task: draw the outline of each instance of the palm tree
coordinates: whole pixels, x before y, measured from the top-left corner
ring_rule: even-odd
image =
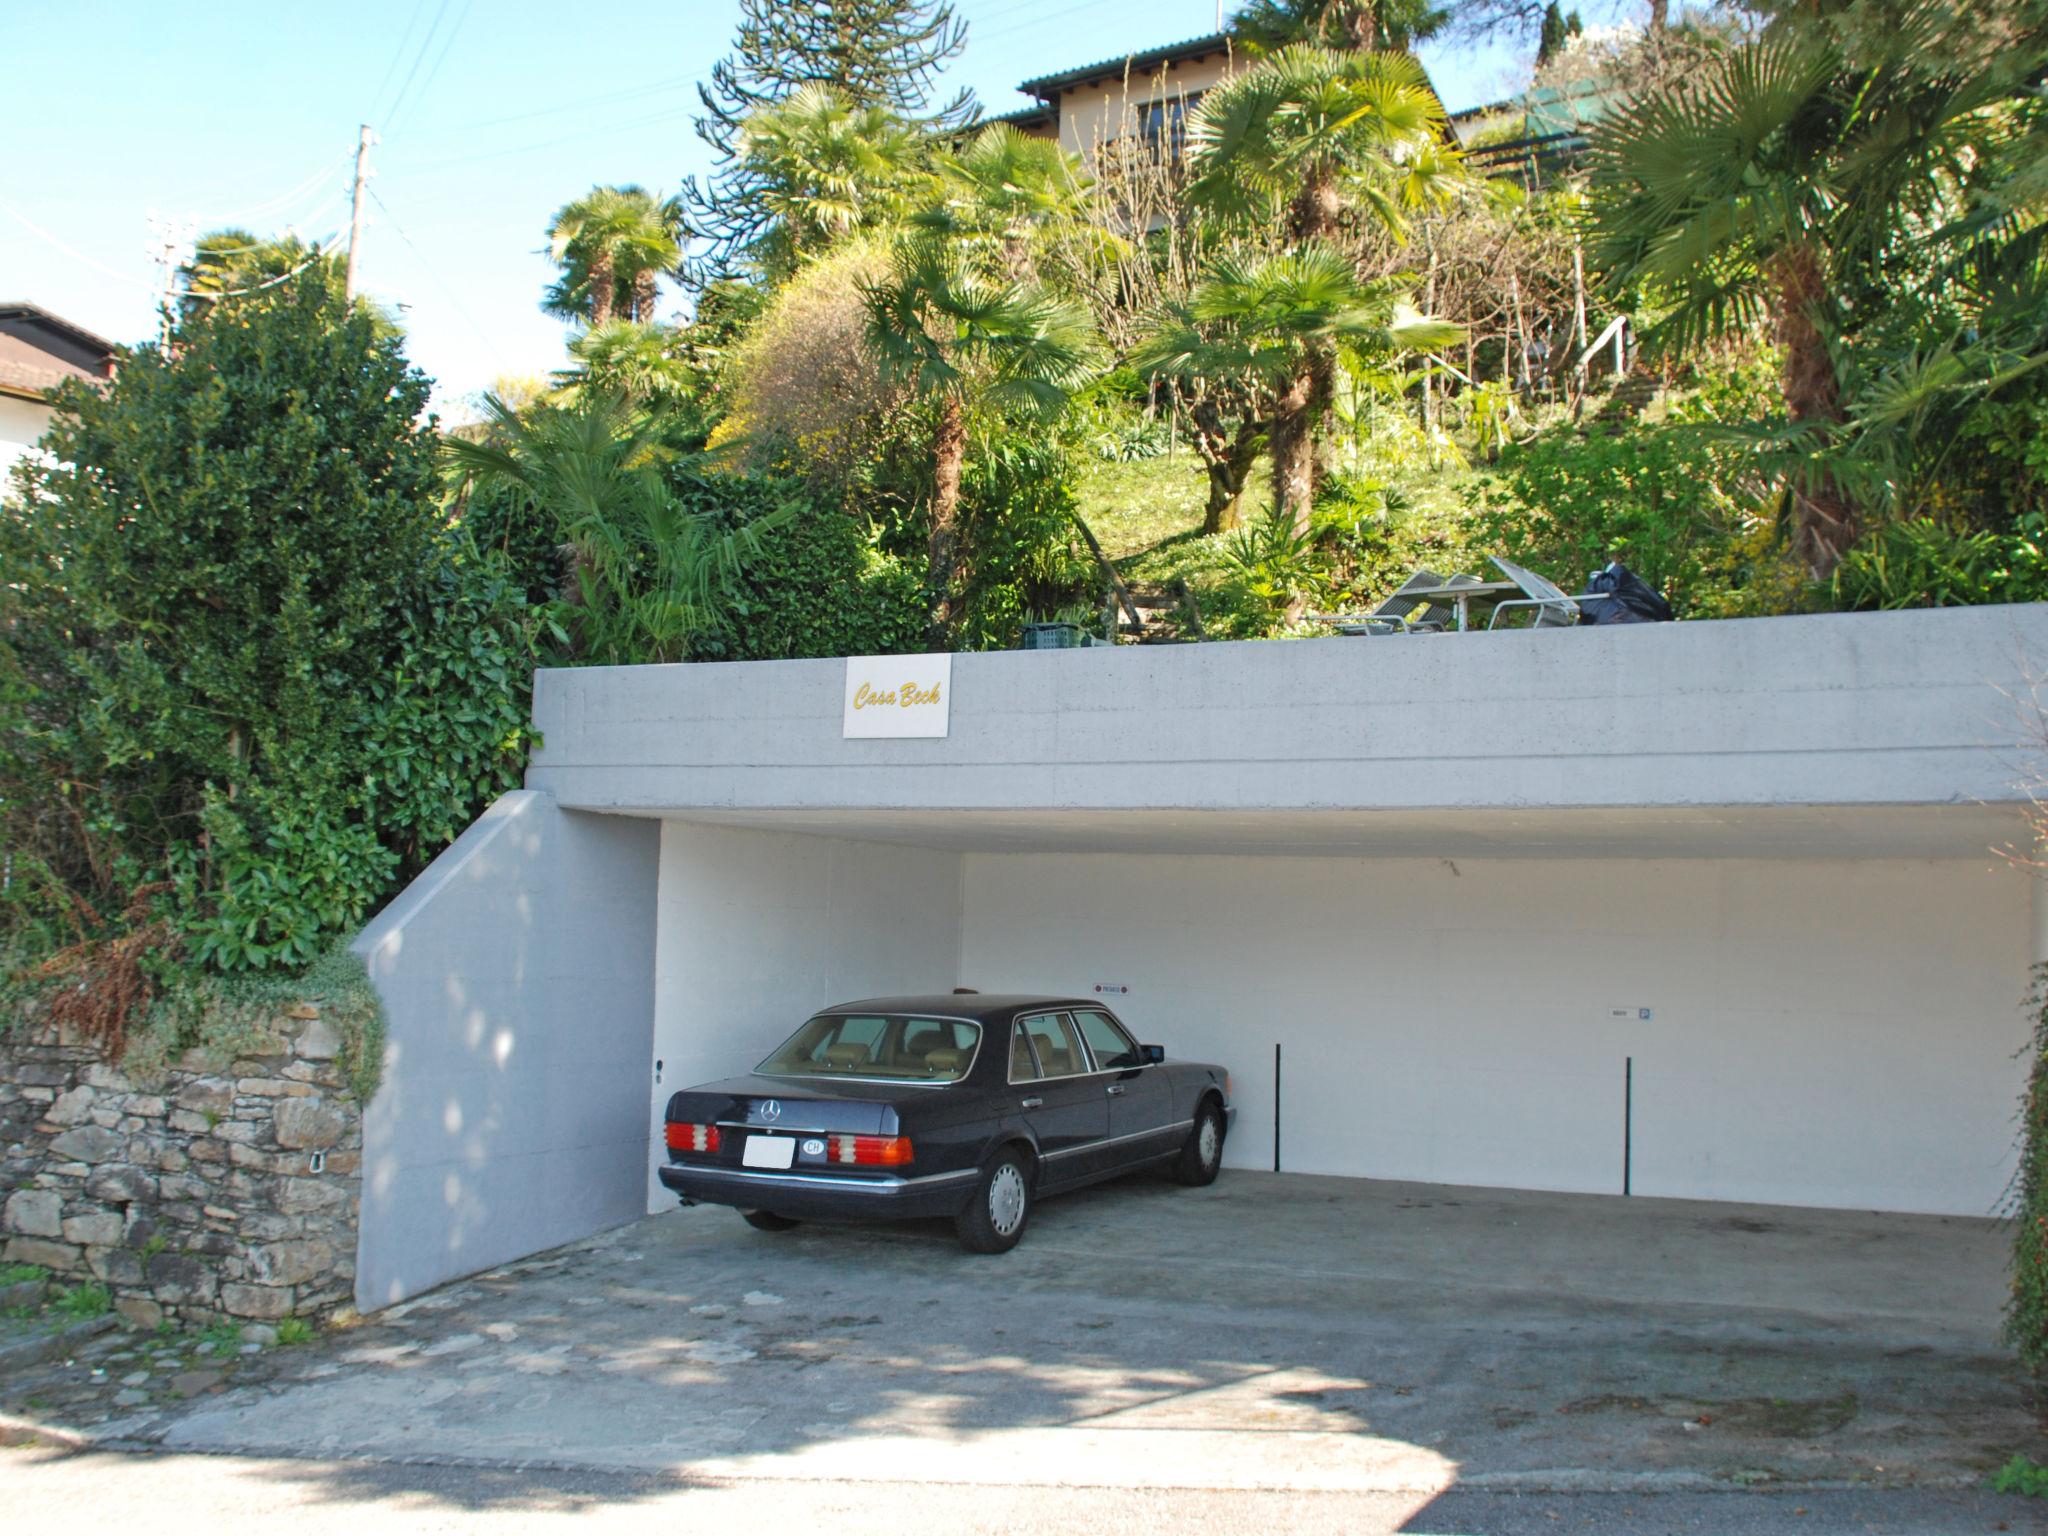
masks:
[[[1019,281],[1035,276],[1032,246],[1039,235],[1058,228],[1078,228],[1085,214],[1088,183],[1077,162],[1054,141],[1025,135],[1009,123],[996,123],[979,130],[962,151],[939,158],[941,200],[916,214],[918,226],[971,242],[995,258],[1009,279]]]
[[[1085,310],[1031,282],[1013,280],[991,270],[971,244],[940,230],[918,230],[900,240],[886,281],[864,289],[869,336],[887,376],[910,385],[937,406],[932,451],[934,491],[928,554],[930,578],[937,595],[933,639],[943,645],[951,632],[960,585],[959,506],[970,406],[1052,417],[1093,371],[1094,331]]]
[[[548,289],[542,305],[547,312],[600,327],[622,312],[626,319],[645,322],[653,321],[660,275],[676,270],[687,234],[680,198],[658,199],[639,186],[599,186],[560,209],[548,224],[548,255],[562,270],[562,277]]]
[[[1283,357],[1296,372],[1270,391],[1270,435],[1278,503],[1298,531],[1309,526],[1317,471],[1316,435],[1333,399],[1338,336],[1325,330],[1324,319],[1353,302],[1337,279],[1350,265],[1333,252],[1346,209],[1357,209],[1388,232],[1403,233],[1412,210],[1443,202],[1462,175],[1455,156],[1440,143],[1441,107],[1412,57],[1394,54],[1340,53],[1294,44],[1205,96],[1191,127],[1193,195],[1224,214],[1252,225],[1278,218],[1295,265],[1228,260],[1208,273],[1212,300],[1237,314],[1225,327],[1239,344],[1261,344],[1241,327],[1262,320],[1280,327],[1260,356],[1261,368]],[[1255,274],[1286,289],[1262,298],[1245,285]],[[1187,348],[1184,369],[1231,353]],[[1203,322],[1199,306],[1190,306],[1193,323]]]
[[[890,221],[904,210],[915,184],[924,141],[918,130],[880,105],[852,107],[825,86],[810,85],[746,118],[740,132],[739,170],[756,186],[756,203],[773,220],[753,245],[753,255],[774,276],[786,275],[802,260],[850,233]]]
[[[1755,43],[1733,50],[1694,78],[1632,102],[1592,134],[1588,256],[1612,288],[1673,306],[1658,331],[1679,347],[1769,324],[1784,353],[1781,398],[1801,459],[1792,477],[1794,548],[1816,577],[1825,577],[1859,534],[1859,508],[1828,461],[1848,414],[1838,347],[1856,328],[1859,303],[1897,303],[1896,287],[1943,249],[1954,251],[1971,189],[1997,157],[1987,152],[2010,115],[1998,103],[2018,99],[2027,67],[2039,68],[2039,44],[1940,68],[1920,65],[1959,19],[1946,6],[1922,5],[1909,10],[1853,59],[1824,27],[1780,21]],[[2011,215],[1991,209],[1986,227]]]
[[[1347,256],[1322,241],[1296,249],[1256,254],[1231,251],[1215,262],[1185,305],[1175,308],[1131,359],[1138,371],[1174,377],[1221,377],[1249,384],[1258,398],[1257,413],[1269,420],[1276,507],[1299,537],[1309,531],[1316,461],[1314,433],[1330,400],[1316,396],[1321,362],[1344,352],[1360,363],[1387,361],[1400,352],[1442,346],[1464,334],[1455,324],[1422,316],[1407,302],[1405,283],[1399,279],[1362,282]]]
[[[523,493],[551,521],[569,559],[568,600],[558,610],[578,658],[603,665],[685,661],[693,638],[722,624],[747,559],[759,550],[761,534],[784,518],[780,512],[731,529],[710,513],[690,513],[671,487],[662,442],[662,415],[640,409],[622,396],[592,391],[570,406],[542,405],[521,413],[494,396],[485,397],[486,429],[480,439],[443,438],[444,456],[454,474],[504,485]]]
[[[1297,42],[1328,48],[1370,51],[1380,48],[1407,49],[1443,30],[1450,12],[1425,0],[1252,0],[1231,18],[1230,29],[1233,37],[1252,58],[1263,58]]]
[[[569,402],[587,391],[618,396],[636,404],[683,399],[691,392],[695,371],[677,355],[679,340],[677,331],[649,322],[615,319],[575,337],[568,345],[573,365],[556,375],[562,397]]]

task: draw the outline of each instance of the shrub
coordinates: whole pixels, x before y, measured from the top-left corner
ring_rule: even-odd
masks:
[[[141,348],[105,392],[73,391],[48,440],[53,456],[22,479],[23,500],[0,517],[0,833],[13,858],[0,920],[14,999],[88,1031],[118,1055],[130,1020],[151,1017],[191,965],[219,971],[302,968],[355,926],[403,874],[418,868],[493,795],[517,781],[528,742],[524,718],[538,620],[502,564],[444,528],[425,378],[407,365],[396,338],[316,284],[287,285],[185,321],[170,348]]]
[[[1932,519],[1915,519],[1879,526],[1845,554],[1833,577],[1831,590],[1834,606],[1844,609],[1892,609],[2035,601],[2048,597],[2048,556],[2042,548],[2048,533],[2048,514],[2028,512],[2013,533],[1966,528]]]
[[[1748,477],[1749,450],[1719,425],[1762,417],[1773,410],[1767,357],[1738,357],[1702,375],[1695,390],[1673,403],[1667,423],[1583,434],[1560,426],[1504,451],[1497,466],[1481,479],[1482,504],[1471,525],[1473,545],[1523,563],[1574,591],[1588,573],[1618,558],[1666,595],[1682,618],[1788,611],[1804,602],[1803,583],[1786,555],[1775,506]]]
[[[879,417],[903,398],[903,390],[885,382],[868,338],[862,284],[881,282],[890,268],[887,243],[858,239],[807,265],[775,293],[734,353],[725,382],[725,403],[730,415],[712,432],[712,447],[726,449],[736,464],[752,471],[802,475],[814,488],[830,490],[846,484]]]
[[[1031,614],[1058,611],[1099,592],[1105,582],[1078,537],[1075,477],[1063,445],[1017,434],[994,435],[971,452],[962,480],[962,522],[967,582],[953,641],[962,650],[1005,649],[1016,645]]]
[[[2033,1001],[2036,1018],[2027,1085],[2022,1098],[2020,1163],[2015,1177],[2014,1246],[2012,1287],[2006,1315],[2006,1333],[2023,1363],[2038,1374],[2048,1375],[2048,967],[2037,967]]]
[[[922,574],[904,561],[881,552],[872,534],[835,507],[818,503],[792,483],[714,477],[703,487],[707,493],[736,501],[770,502],[788,509],[788,519],[765,533],[741,576],[727,623],[715,634],[704,637],[696,653],[702,659],[774,659],[913,652],[923,647],[930,608]]]

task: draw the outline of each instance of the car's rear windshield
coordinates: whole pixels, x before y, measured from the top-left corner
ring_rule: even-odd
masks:
[[[964,1076],[974,1058],[980,1037],[980,1026],[967,1021],[907,1014],[823,1014],[811,1019],[755,1069],[762,1074],[952,1082]]]

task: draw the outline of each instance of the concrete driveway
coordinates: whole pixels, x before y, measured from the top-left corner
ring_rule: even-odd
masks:
[[[173,1451],[663,1475],[727,1482],[1248,1491],[1394,1496],[1419,1513],[1439,1497],[1544,1490],[1714,1494],[1753,1488],[1975,1488],[2015,1450],[2048,1460],[2038,1417],[1996,1335],[2008,1238],[1990,1222],[1482,1190],[1233,1172],[1205,1191],[1134,1178],[1045,1204],[1021,1248],[997,1258],[966,1255],[943,1224],[758,1233],[716,1207],[667,1214],[413,1300],[317,1346],[280,1352],[268,1379],[103,1426],[106,1438]]]

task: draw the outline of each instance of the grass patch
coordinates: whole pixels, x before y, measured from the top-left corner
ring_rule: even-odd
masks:
[[[281,1348],[303,1345],[311,1342],[315,1336],[314,1326],[304,1318],[288,1317],[279,1322],[276,1328],[276,1342]]]
[[[112,1308],[112,1298],[106,1286],[89,1282],[74,1286],[61,1286],[56,1288],[49,1303],[51,1310],[64,1317],[75,1320],[86,1320],[104,1315]]]
[[[2048,1497],[2048,1467],[2034,1461],[2024,1454],[2015,1454],[1997,1473],[1992,1484],[1994,1491],[2039,1498]]]
[[[240,1325],[222,1321],[212,1324],[199,1333],[197,1342],[202,1345],[210,1346],[210,1352],[217,1357],[236,1354],[243,1342],[243,1333]]]
[[[31,1264],[9,1263],[0,1266],[0,1289],[47,1279],[49,1272],[44,1267]]]

